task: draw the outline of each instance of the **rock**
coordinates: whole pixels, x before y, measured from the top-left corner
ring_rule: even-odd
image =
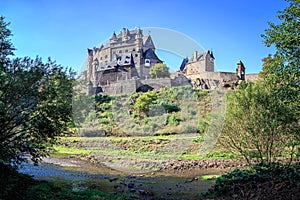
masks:
[[[132,188],[131,190],[130,188],[130,193],[132,193],[136,192],[136,189]]]
[[[139,192],[141,195],[145,195],[146,194],[145,190],[139,190]]]
[[[110,178],[109,181],[112,182],[118,180],[118,178],[116,177],[114,178]]]

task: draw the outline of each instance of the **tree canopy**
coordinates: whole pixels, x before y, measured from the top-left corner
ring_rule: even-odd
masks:
[[[159,63],[157,64],[156,64],[151,68],[149,73],[152,78],[157,78],[155,77],[160,78],[169,77],[170,75],[169,69],[165,64]]]
[[[283,155],[290,155],[291,161],[296,152],[296,148],[300,143],[300,131],[299,127],[300,121],[300,101],[299,97],[300,75],[299,61],[300,57],[300,0],[287,0],[290,4],[284,11],[280,11],[278,17],[282,22],[279,24],[269,23],[270,26],[262,36],[266,45],[269,46],[274,45],[276,49],[274,56],[270,55],[264,59],[263,70],[260,74],[261,80],[255,83],[248,83],[242,84],[238,90],[232,92],[228,95],[226,119],[220,140],[223,145],[245,158],[250,163],[252,159],[257,159],[261,162],[271,163],[277,158]]]
[[[65,69],[49,59],[44,63],[40,57],[33,59],[27,57],[23,58],[9,58],[13,53],[14,48],[9,38],[12,35],[7,27],[9,24],[4,21],[4,17],[0,17],[0,39],[1,43],[0,52],[1,59],[0,62],[0,162],[18,162],[24,160],[24,154],[29,155],[34,162],[38,162],[39,158],[48,154],[52,146],[55,142],[56,137],[69,132],[68,128],[72,123],[72,84],[74,80],[74,74],[71,70]]]

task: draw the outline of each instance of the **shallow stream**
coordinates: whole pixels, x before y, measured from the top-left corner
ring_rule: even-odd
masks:
[[[23,163],[19,170],[19,172],[27,174],[32,176],[36,179],[60,182],[65,182],[71,185],[71,186],[74,191],[88,189],[98,189],[107,193],[132,193],[137,195],[144,199],[155,199],[159,198],[164,199],[199,199],[202,192],[206,191],[215,181],[202,180],[200,176],[212,174],[220,174],[220,172],[215,170],[192,170],[181,174],[177,174],[173,172],[159,172],[131,173],[113,170],[103,167],[86,164],[80,162],[76,164],[64,163],[62,160],[61,165],[50,163],[48,159],[47,163],[42,163],[35,167],[32,163]]]

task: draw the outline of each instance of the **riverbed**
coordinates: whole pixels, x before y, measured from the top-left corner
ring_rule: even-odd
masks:
[[[207,190],[214,182],[214,180],[204,180],[200,177],[204,175],[216,175],[222,173],[221,171],[212,169],[202,170],[189,170],[183,173],[178,174],[171,170],[169,171],[151,171],[134,173],[112,169],[101,165],[95,165],[79,160],[71,159],[45,158],[44,161],[37,166],[34,166],[32,162],[25,163],[19,168],[19,172],[27,174],[38,180],[55,181],[64,181],[71,185],[72,189],[75,191],[87,189],[98,189],[107,193],[129,193],[137,195],[140,199],[200,199],[201,193]]]

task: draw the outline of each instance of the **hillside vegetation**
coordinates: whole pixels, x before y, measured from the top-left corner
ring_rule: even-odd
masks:
[[[93,109],[88,113],[80,130],[80,136],[135,136],[158,135],[165,135],[187,133],[204,133],[208,127],[209,123],[209,114],[212,110],[211,95],[208,91],[198,90],[193,90],[189,87],[174,87],[172,88],[166,88],[159,91],[149,91],[145,93],[135,93],[131,95],[119,95],[113,96],[101,95],[95,96],[95,109]]]

